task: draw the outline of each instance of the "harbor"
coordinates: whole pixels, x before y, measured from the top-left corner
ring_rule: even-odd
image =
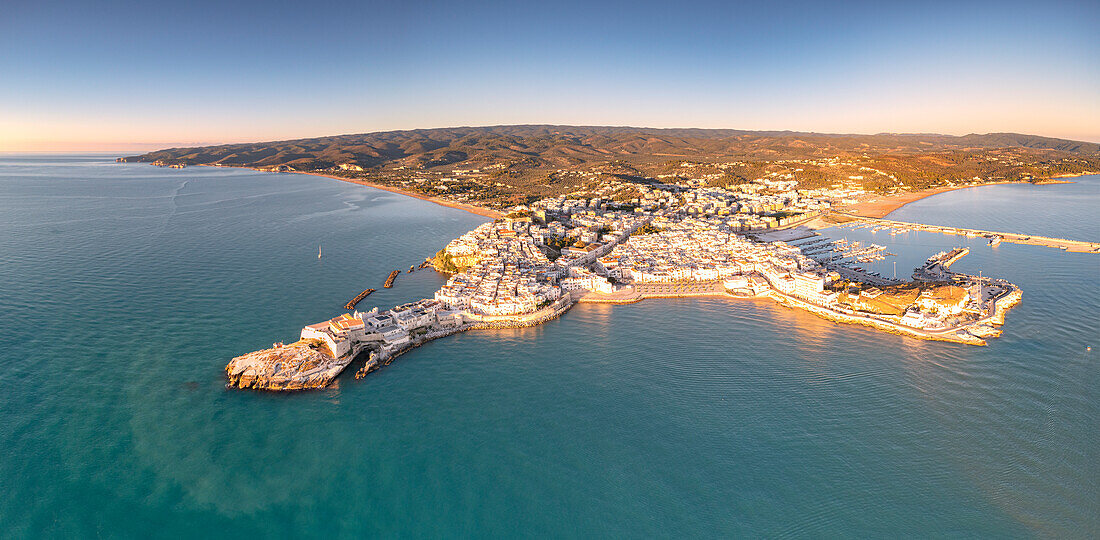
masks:
[[[832,212],[837,215],[855,220],[837,227],[850,229],[868,228],[874,231],[890,231],[892,235],[913,231],[924,231],[950,235],[966,236],[972,238],[980,237],[988,239],[990,245],[996,245],[1002,242],[1049,247],[1071,252],[1092,253],[1100,253],[1100,242],[1094,242],[1054,238],[1043,236],[964,228],[924,224],[876,218],[870,218],[842,212]]]

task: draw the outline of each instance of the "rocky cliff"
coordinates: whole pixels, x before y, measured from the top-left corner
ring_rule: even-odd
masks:
[[[321,388],[328,384],[350,363],[352,355],[342,358],[334,358],[323,349],[313,347],[303,341],[290,345],[260,350],[233,358],[226,367],[230,387],[249,388],[268,390],[297,390]]]

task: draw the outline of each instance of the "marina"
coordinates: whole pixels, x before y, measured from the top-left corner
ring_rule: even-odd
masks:
[[[814,259],[823,264],[839,265],[840,266],[858,263],[867,263],[882,260],[895,254],[886,252],[886,247],[873,243],[865,244],[859,241],[850,242],[845,238],[833,240],[826,238],[809,244],[797,245],[803,254]]]
[[[996,245],[1003,242],[1049,247],[1071,252],[1094,253],[1100,253],[1100,242],[1093,242],[1014,233],[933,225],[866,217],[840,212],[833,213],[859,221],[838,225],[838,227],[855,230],[862,229],[869,229],[875,232],[889,230],[893,235],[902,234],[912,231],[923,231],[974,238],[981,237],[989,239],[990,245]]]

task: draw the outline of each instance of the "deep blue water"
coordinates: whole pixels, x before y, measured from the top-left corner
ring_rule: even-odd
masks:
[[[530,536],[1095,537],[1100,534],[1100,360],[1085,345],[1100,345],[1100,256],[922,233],[827,232],[889,244],[895,254],[879,270],[906,272],[935,251],[960,244],[974,248],[956,267],[1003,277],[1022,285],[1025,300],[1009,314],[1004,336],[984,348],[921,341],[834,323],[759,300],[652,300],[626,306],[580,305],[556,321],[531,329],[469,333],[433,342],[362,380],[342,376],[336,389],[286,395],[224,390],[223,366],[235,355],[295,337],[300,326],[335,315],[346,300],[367,286],[381,289],[361,305],[388,305],[429,295],[443,280],[432,271],[402,274],[391,291],[378,287],[390,270],[417,263],[484,218],[397,195],[322,178],[203,168],[172,170],[117,164],[102,156],[7,156],[0,156],[0,498],[4,536],[236,537],[246,533],[273,536]],[[967,219],[959,224],[1096,240],[1099,177],[1085,177],[1076,184],[1039,187],[1007,212],[982,202],[1015,185],[948,192],[905,207],[892,217],[929,221]],[[1076,190],[1072,206],[1061,200],[1065,189]]]

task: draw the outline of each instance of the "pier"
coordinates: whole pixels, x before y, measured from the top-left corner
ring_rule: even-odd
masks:
[[[1100,242],[1091,242],[1022,234],[961,228],[957,227],[931,225],[866,217],[847,213],[834,211],[833,214],[891,228],[925,231],[972,237],[999,238],[1001,242],[1008,242],[1029,245],[1036,245],[1060,249],[1070,252],[1095,253],[1100,253]]]
[[[950,280],[957,275],[951,272],[949,268],[952,264],[969,253],[969,248],[956,248],[948,252],[940,252],[928,259],[922,266],[915,269],[913,276],[914,280],[921,281],[945,281]]]

